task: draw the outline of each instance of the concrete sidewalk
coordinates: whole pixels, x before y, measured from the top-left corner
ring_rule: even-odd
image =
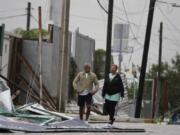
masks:
[[[46,133],[45,135],[62,135],[60,134],[65,135],[63,134],[70,135],[94,135],[98,134],[107,135],[112,135],[116,134],[125,135],[180,135],[180,126],[176,125],[163,125],[151,124],[135,123],[116,123],[113,125],[119,128],[143,128],[147,131],[144,133]],[[13,133],[11,134],[13,135],[26,135],[26,133],[22,133],[16,132],[18,133]],[[6,133],[1,133],[1,135],[12,135],[7,133]],[[32,134],[28,133],[28,135],[36,135],[38,134]],[[44,132],[43,134],[39,133],[38,135],[44,135]]]

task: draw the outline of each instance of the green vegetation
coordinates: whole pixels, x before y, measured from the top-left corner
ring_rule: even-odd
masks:
[[[70,100],[75,98],[75,92],[73,86],[73,81],[76,75],[77,71],[77,66],[73,58],[71,56],[70,60],[70,64],[69,79],[69,95],[68,93],[69,97],[69,101]]]
[[[38,36],[39,32],[37,28],[32,29],[29,31],[27,31],[21,28],[16,28],[18,29],[15,29],[14,33],[19,36],[20,36],[25,39],[37,40],[38,38]],[[42,29],[42,36],[44,40],[46,37],[46,40],[49,36],[49,34],[47,30]]]
[[[96,74],[98,78],[98,79],[102,79],[104,77],[105,67],[105,52],[106,54],[105,50],[101,49],[99,49],[95,51],[95,56],[94,67],[94,71]]]
[[[162,63],[161,73],[162,71],[161,88],[161,96],[160,111],[162,107],[163,93],[164,87],[164,83],[165,79],[167,81],[168,89],[168,99],[170,106],[170,108],[171,110],[176,108],[180,106],[180,82],[180,55],[178,54],[177,53],[176,57],[171,60],[171,63],[166,63],[168,62]],[[152,78],[152,79],[156,77],[157,75],[158,69],[158,65],[152,65],[152,67],[148,74],[147,74],[146,78]],[[145,92],[144,92],[146,96],[143,97],[146,98],[147,98],[148,95],[148,99],[150,99],[152,86],[151,84],[146,84],[145,87]]]

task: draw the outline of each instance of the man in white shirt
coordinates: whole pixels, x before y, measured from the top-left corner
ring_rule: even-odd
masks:
[[[91,73],[91,66],[89,64],[85,64],[84,67],[84,71],[80,72],[76,77],[73,82],[73,86],[78,95],[78,100],[79,112],[79,116],[81,120],[83,120],[83,116],[85,104],[87,106],[86,119],[87,120],[88,120],[90,113],[92,101],[92,96],[97,92],[99,87],[98,80],[96,76],[92,71]],[[95,90],[93,90],[93,85],[95,86]]]

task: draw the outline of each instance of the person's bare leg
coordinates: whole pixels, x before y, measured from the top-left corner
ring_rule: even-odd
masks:
[[[88,120],[90,115],[91,109],[91,105],[87,105],[86,120],[87,122]]]
[[[80,120],[83,120],[84,108],[85,107],[79,107],[79,114]]]

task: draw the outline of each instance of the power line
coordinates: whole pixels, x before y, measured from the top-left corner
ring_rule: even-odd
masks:
[[[142,11],[136,11],[134,12],[126,11],[128,15],[134,15],[147,13],[149,10],[145,10],[145,9]],[[119,6],[115,5],[115,8],[119,11],[124,13],[124,9],[123,11]],[[151,8],[150,10],[154,8],[155,7]]]
[[[38,23],[38,19],[36,19],[36,18],[32,13],[31,16],[36,23]]]
[[[139,22],[140,27],[139,28],[137,32],[137,36],[138,36],[140,31],[142,27],[143,17],[144,19],[144,14],[142,14]],[[144,4],[143,10],[145,10],[146,6],[148,3],[148,1],[146,1],[145,6]]]
[[[142,46],[142,42],[141,44],[138,39],[137,39],[135,34],[132,28],[130,22],[129,25],[131,31],[133,35],[135,40],[136,40],[138,44]],[[127,14],[125,5],[124,0],[122,0],[122,2],[125,13],[127,20],[129,23],[129,19],[128,14]]]
[[[25,12],[25,8],[20,8],[18,9],[11,9],[7,10],[9,9],[5,10],[0,10],[0,13],[9,12],[17,11],[21,11],[24,10]]]
[[[164,1],[159,0],[156,2],[169,5],[176,5],[178,3],[172,3]]]
[[[158,9],[159,9],[161,13],[166,19],[174,28],[174,29],[180,33],[180,29],[178,29],[174,23],[168,18],[159,6],[158,5]]]
[[[100,21],[104,22],[105,20],[106,19],[95,18],[97,17],[92,17],[82,16],[74,14],[71,14],[72,17],[75,17],[89,20],[94,21]]]
[[[126,20],[116,15],[112,15],[115,17],[122,21],[123,21],[136,26],[139,27],[139,25],[132,22]],[[101,1],[97,0],[98,3],[100,7],[104,12],[108,14],[108,12],[103,6],[100,2]]]
[[[108,12],[103,6],[99,0],[97,0],[97,2],[102,10],[106,13],[108,14]]]
[[[166,24],[168,27],[170,26],[168,24],[169,23],[171,26],[173,26],[175,30],[179,33],[180,33],[180,30],[172,23],[174,22],[170,22],[172,21],[167,17],[159,6],[158,7],[160,11],[164,17],[168,22],[168,23]],[[176,44],[178,43],[179,43],[179,42],[176,38],[174,34],[171,30],[170,28],[169,28],[169,32],[171,32],[171,36],[173,36],[175,41],[176,41],[176,43],[174,42],[170,42],[174,44],[172,45],[176,45],[174,46],[180,47],[180,45]],[[172,39],[165,37],[166,40],[173,41]]]
[[[11,19],[16,17],[20,17],[28,15],[26,14],[19,14],[21,15],[16,15],[8,16],[0,17],[1,20],[6,19]]]

